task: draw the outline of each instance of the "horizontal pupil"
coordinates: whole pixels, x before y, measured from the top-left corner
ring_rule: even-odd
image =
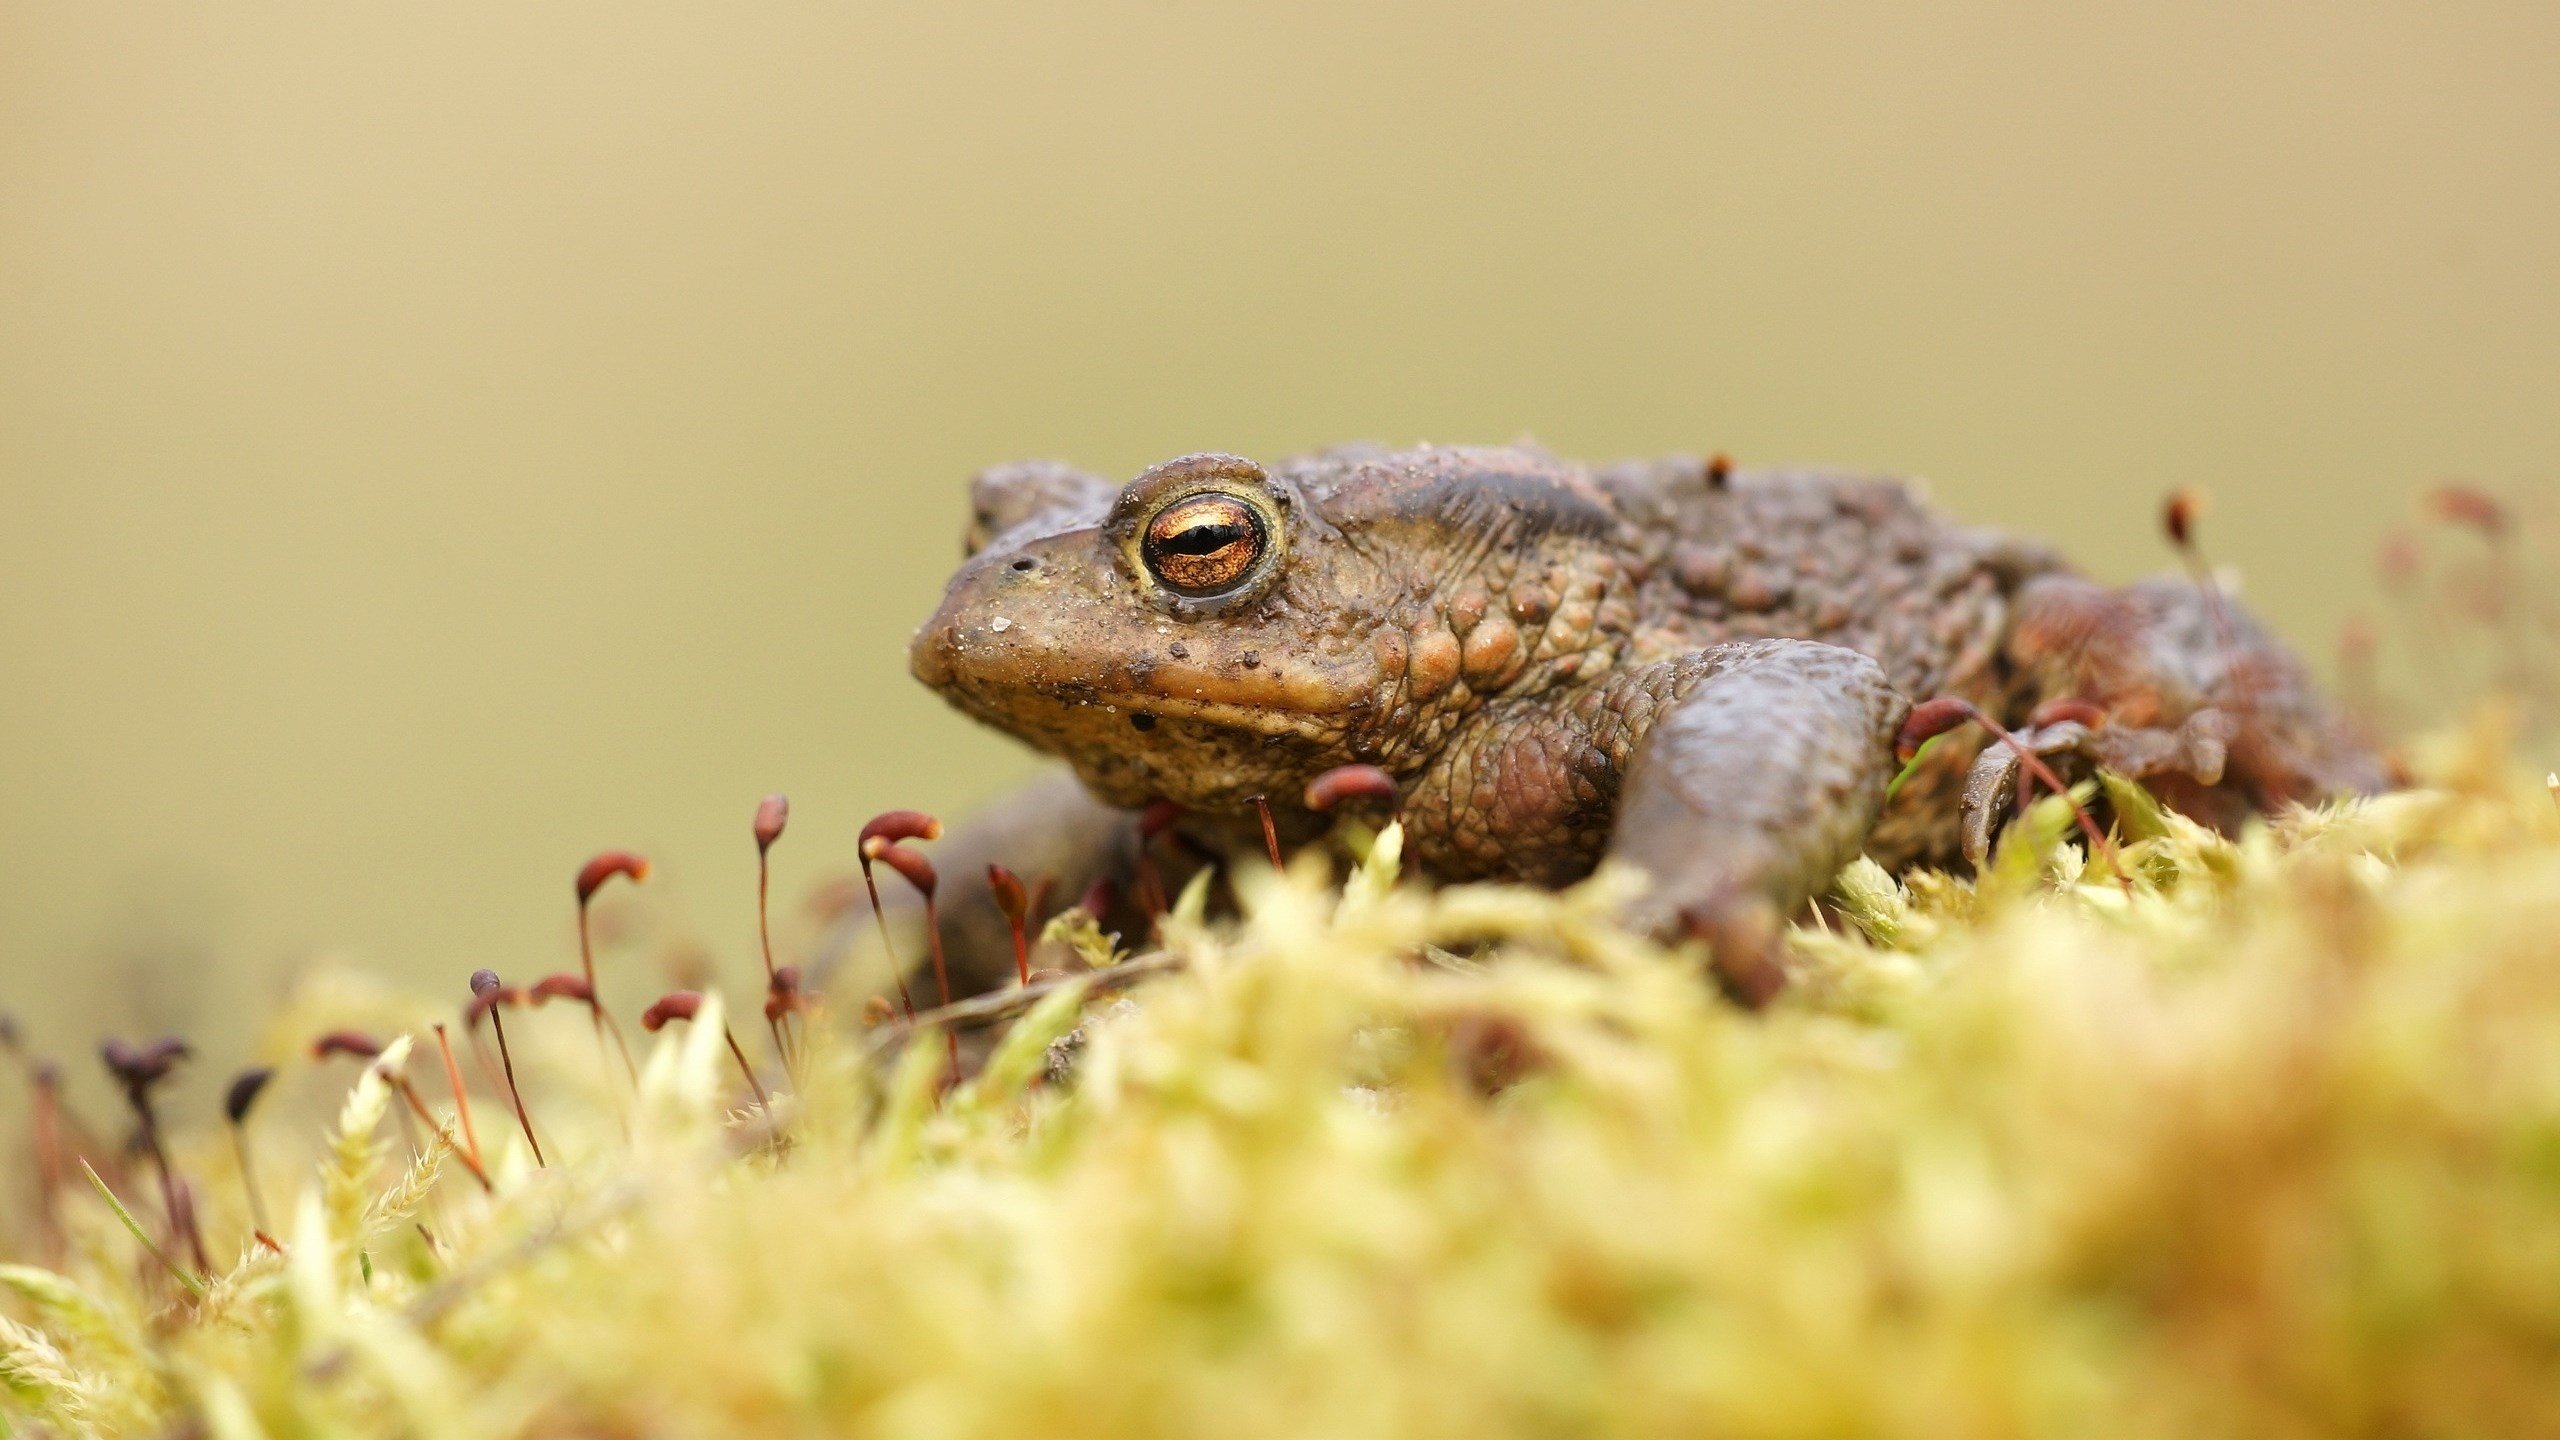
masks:
[[[1206,555],[1243,541],[1247,534],[1244,527],[1231,523],[1220,522],[1191,526],[1162,541],[1162,548],[1169,553],[1185,555]]]

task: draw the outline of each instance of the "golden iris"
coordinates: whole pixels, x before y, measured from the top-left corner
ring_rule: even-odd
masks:
[[[1148,523],[1139,549],[1149,572],[1166,587],[1188,597],[1208,597],[1233,589],[1250,575],[1269,543],[1264,521],[1256,509],[1236,497],[1210,492],[1181,499],[1163,509]]]

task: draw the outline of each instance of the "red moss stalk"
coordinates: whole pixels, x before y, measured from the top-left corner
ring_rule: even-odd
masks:
[[[938,877],[933,865],[920,853],[884,839],[865,842],[866,854],[895,870],[922,895],[931,956],[940,1005],[948,1007],[952,999],[948,980],[946,956],[939,930],[937,901]],[[956,1032],[945,1026],[944,1033],[952,1074],[956,1079],[959,1063]]]
[[[987,868],[989,886],[996,905],[1008,922],[1016,956],[1018,983],[1027,986],[1030,982],[1028,958],[1027,922],[1031,900],[1030,894],[1017,875],[1000,865],[990,864]]]
[[[1257,794],[1249,798],[1249,803],[1257,813],[1269,863],[1275,871],[1283,869],[1284,865],[1271,807],[1266,796]]]
[[[2502,541],[2508,531],[2509,521],[2505,507],[2488,493],[2474,486],[2458,483],[2450,483],[2438,487],[2429,497],[2429,508],[2442,520],[2474,529],[2493,544]]]
[[[1897,762],[1907,766],[1925,743],[1964,724],[1975,723],[1994,735],[2018,756],[2024,768],[2064,800],[2094,852],[2102,857],[2119,885],[2131,894],[2131,883],[2118,858],[2114,846],[2057,775],[2016,736],[1969,701],[1958,697],[1938,697],[1912,706],[1896,739]]]
[[[451,1138],[446,1124],[433,1115],[404,1073],[383,1064],[384,1044],[363,1032],[343,1030],[325,1033],[314,1041],[310,1051],[316,1061],[342,1055],[369,1060],[375,1072],[401,1097],[409,1113],[415,1116],[435,1139],[454,1152],[485,1190],[494,1192],[494,1186],[479,1157]],[[413,1133],[409,1138],[414,1149],[416,1141]]]
[[[2192,485],[2173,492],[2164,504],[2162,526],[2193,580],[2203,593],[2225,663],[2226,675],[2238,685],[2231,698],[2234,704],[2246,705],[2254,701],[2254,680],[2238,673],[2239,652],[2226,600],[2197,537],[2201,520],[2210,503],[2206,491]]]
[[[775,973],[769,926],[769,851],[786,829],[789,813],[787,796],[777,793],[767,796],[759,805],[754,817],[753,833],[758,853],[758,919],[760,948],[769,983]]]
[[[574,1001],[588,1008],[598,1027],[600,1052],[607,1037],[625,1064],[627,1077],[636,1085],[636,1065],[617,1020],[603,1007],[592,983],[577,974],[561,972],[540,978],[527,989],[526,998],[529,1005],[539,1006],[555,999]]]
[[[138,1138],[154,1165],[162,1195],[164,1210],[173,1239],[186,1240],[198,1274],[211,1273],[209,1259],[182,1181],[168,1159],[158,1125],[150,1091],[168,1077],[177,1062],[191,1057],[185,1043],[171,1036],[138,1050],[119,1039],[110,1039],[102,1046],[101,1057],[136,1115]]]
[[[882,849],[904,839],[934,840],[940,838],[943,829],[938,819],[917,810],[891,810],[874,817],[862,829],[858,838],[858,854],[866,888],[905,1018],[912,1024],[916,1014],[904,970],[891,938],[872,866]]]
[[[484,1013],[490,1021],[499,1051],[507,1091],[515,1115],[538,1167],[544,1167],[546,1163],[517,1081],[499,1010],[501,1005],[521,1003],[515,992],[505,986],[494,971],[485,968],[474,972],[469,983],[475,997],[464,1012],[467,1032]]]
[[[432,1026],[451,1094],[455,1104],[461,1132],[466,1146],[475,1164],[484,1160],[466,1088],[444,1022],[435,1022]]]
[[[381,1042],[361,1032],[352,1030],[339,1030],[324,1033],[312,1042],[310,1053],[313,1060],[324,1061],[337,1055],[370,1060],[379,1056],[383,1048]]]
[[[777,994],[778,970],[773,957],[769,923],[769,851],[787,827],[790,805],[786,796],[774,793],[761,800],[755,813],[752,832],[757,848],[758,866],[757,889],[757,915],[760,951],[767,976],[768,995]],[[778,1010],[769,997],[765,1013],[777,1056],[788,1074],[792,1067],[792,1049],[784,1027],[788,1006]]]
[[[641,1024],[644,1032],[655,1034],[673,1020],[697,1021],[704,998],[700,992],[678,991],[662,996],[642,1013]],[[770,1098],[733,1032],[724,1023],[722,1030],[724,1040],[756,1098],[759,1108],[770,1108]]]
[[[273,1229],[264,1203],[248,1133],[247,1123],[256,1101],[273,1078],[273,1069],[261,1067],[245,1071],[235,1078],[226,1094],[224,1109],[254,1226],[253,1235],[263,1241],[268,1239]]]
[[[580,956],[586,988],[585,998],[596,1033],[599,1051],[603,1049],[606,1031],[611,1023],[597,992],[589,911],[594,893],[616,875],[627,876],[633,884],[646,882],[652,870],[646,858],[629,851],[605,851],[592,858],[580,870],[576,878]],[[627,1077],[636,1085],[636,1067],[617,1025],[612,1025],[613,1039],[625,1065]]]
[[[480,1160],[453,1138],[449,1127],[432,1113],[404,1074],[385,1067],[377,1059],[375,1068],[401,1097],[408,1108],[426,1128],[432,1137],[455,1155],[486,1192],[494,1193],[493,1181]]]
[[[2477,593],[2483,621],[2500,629],[2507,647],[2508,685],[2519,693],[2530,691],[2533,677],[2529,641],[2529,618],[2516,602],[2512,523],[2507,507],[2485,491],[2469,484],[2453,483],[2440,486],[2429,496],[2429,507],[2438,519],[2476,531],[2490,550],[2490,567]]]
[[[788,1077],[797,1085],[797,1047],[783,1045],[786,1022],[803,1007],[800,970],[797,966],[786,965],[778,968],[769,981],[763,1012],[776,1039],[778,1055]]]
[[[2030,713],[2028,722],[2031,729],[2069,722],[2094,730],[2106,722],[2106,711],[2093,702],[2076,697],[2059,697],[2042,702]],[[2031,773],[2022,775],[2016,787],[2015,812],[2022,816],[2033,802],[2035,776]]]
[[[59,1182],[59,1138],[58,1099],[51,1065],[35,1062],[24,1049],[15,1017],[0,1011],[0,1049],[4,1049],[24,1068],[32,1097],[32,1136],[39,1181],[39,1213],[50,1256],[59,1247],[62,1237],[58,1221],[55,1190]]]
[[[1303,798],[1308,808],[1324,814],[1348,801],[1378,801],[1393,806],[1400,803],[1400,787],[1392,775],[1375,765],[1351,764],[1332,768],[1320,774],[1308,783]]]
[[[1075,907],[1082,910],[1099,924],[1105,922],[1120,900],[1117,884],[1106,877],[1095,880],[1080,897]]]
[[[1138,843],[1135,867],[1135,897],[1152,937],[1156,933],[1161,917],[1170,907],[1170,897],[1154,857],[1155,842],[1177,824],[1184,813],[1182,807],[1171,800],[1159,798],[1144,806],[1138,819]]]
[[[33,1064],[30,1077],[34,1093],[32,1130],[37,1162],[41,1208],[48,1235],[57,1258],[66,1238],[61,1218],[59,1193],[65,1177],[62,1109],[59,1068],[50,1062]]]

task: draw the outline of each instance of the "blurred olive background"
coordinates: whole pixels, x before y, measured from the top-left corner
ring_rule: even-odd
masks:
[[[654,912],[742,979],[753,963],[751,807],[769,789],[798,804],[777,882],[792,897],[846,862],[861,818],[894,802],[958,811],[1032,768],[908,681],[901,647],[955,558],[965,477],[989,461],[1054,454],[1117,473],[1200,447],[1270,456],[1339,439],[1538,439],[1576,456],[1703,449],[1916,471],[1961,513],[2051,535],[2112,576],[2163,564],[2153,517],[2172,485],[2211,487],[2210,544],[2265,610],[2321,657],[2369,582],[2375,540],[2429,483],[2547,479],[2560,446],[2560,7],[2519,3],[1817,5],[756,5],[118,6],[0,3],[0,995],[57,1051],[182,1024],[227,1046],[293,968],[330,955],[459,994],[472,966],[528,975],[569,959],[572,871],[607,844],[655,856]]]

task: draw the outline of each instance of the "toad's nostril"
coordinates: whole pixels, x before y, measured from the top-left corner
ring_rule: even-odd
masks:
[[[1038,561],[1030,557],[1024,557],[1012,561],[1010,568],[1016,572],[1029,572],[1038,569]]]

